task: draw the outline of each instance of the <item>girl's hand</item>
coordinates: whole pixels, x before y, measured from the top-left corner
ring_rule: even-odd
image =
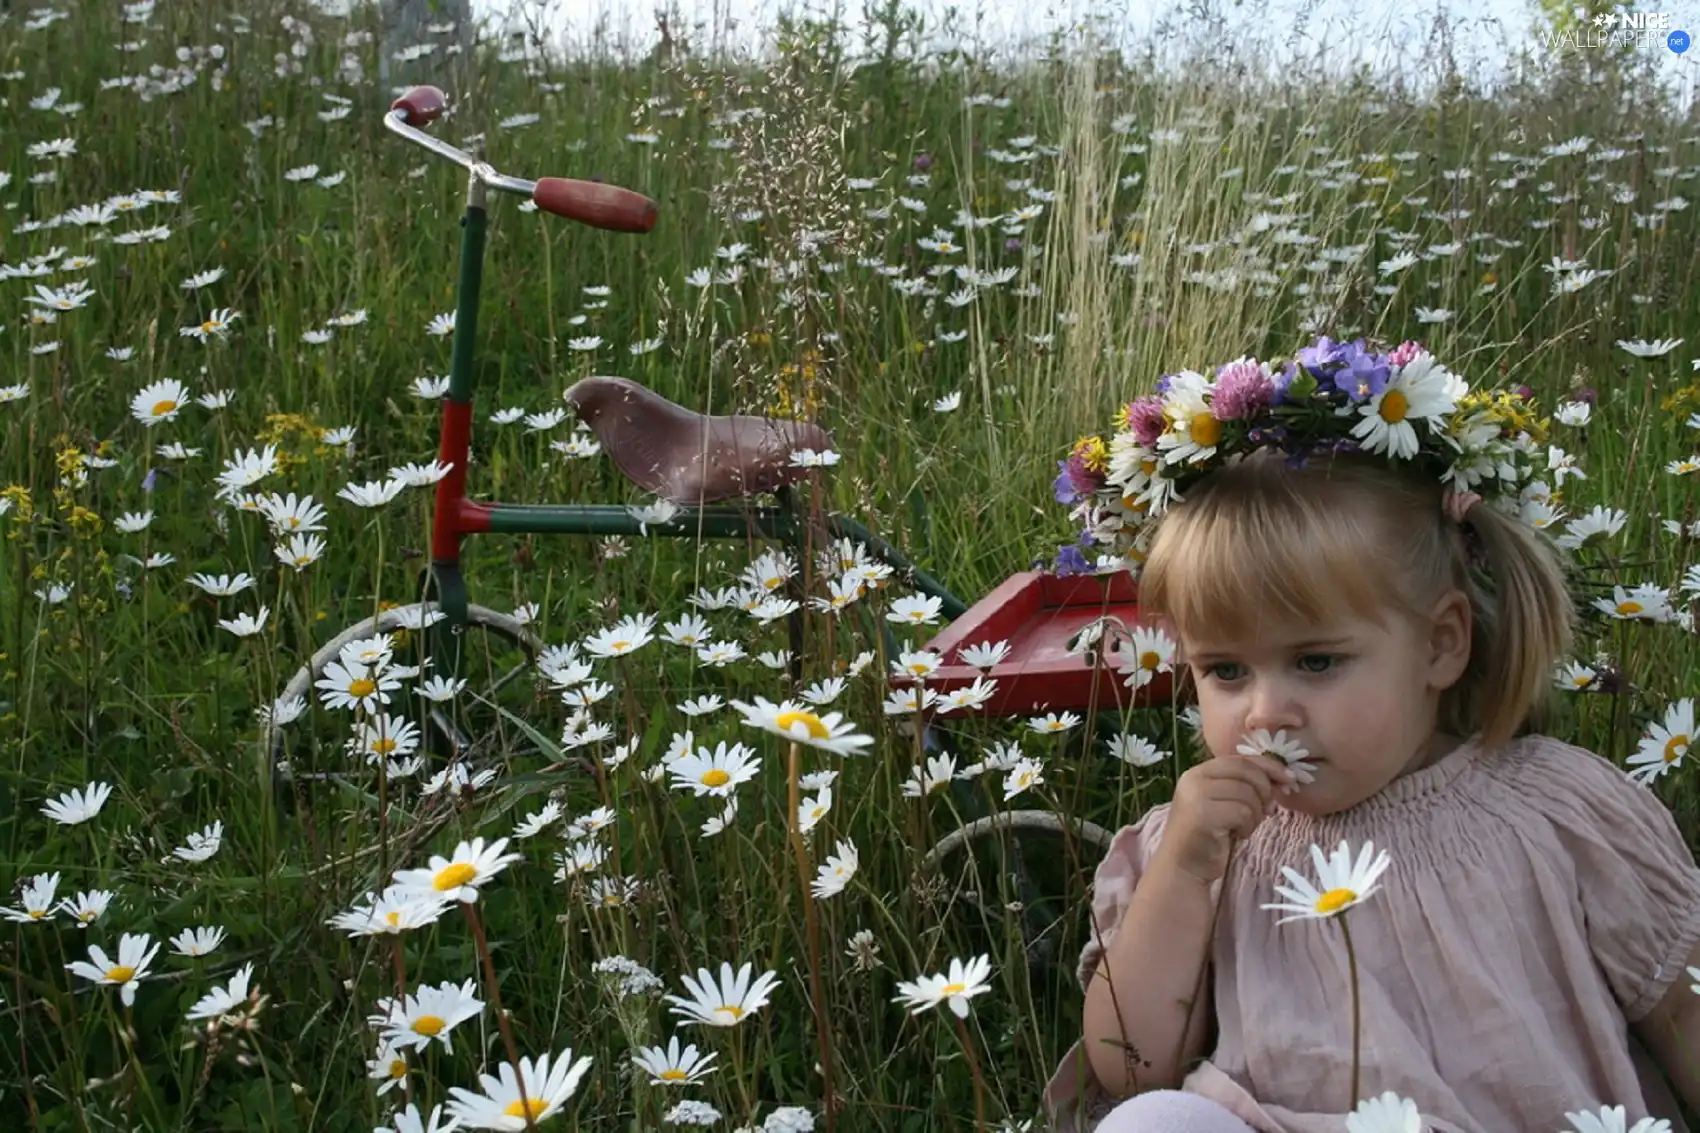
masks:
[[[1297,775],[1278,759],[1264,755],[1211,758],[1185,771],[1177,782],[1167,823],[1156,856],[1208,886],[1226,874],[1232,840],[1248,837],[1265,818],[1278,790],[1297,784]]]

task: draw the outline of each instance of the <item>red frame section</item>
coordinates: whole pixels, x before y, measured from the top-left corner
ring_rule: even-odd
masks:
[[[1096,666],[1096,701],[1093,697],[1094,666],[1086,654],[1068,654],[1067,644],[1086,624],[1106,615],[1118,617],[1130,628],[1141,621],[1136,584],[1129,574],[1063,576],[1030,570],[1010,577],[926,645],[943,656],[943,663],[925,683],[940,694],[970,685],[981,676],[998,682],[992,697],[969,716],[1024,716],[1047,711],[1119,710],[1131,706],[1157,706],[1174,702],[1173,675],[1159,673],[1154,681],[1135,691],[1124,687],[1124,673],[1106,664]],[[987,673],[962,661],[958,655],[963,646],[1008,640],[1010,654]],[[888,677],[893,688],[910,687],[907,679]]]
[[[470,402],[455,402],[444,398],[440,437],[439,462],[451,466],[447,474],[437,483],[432,522],[431,557],[435,563],[458,562],[461,539],[465,534],[490,531],[491,515],[488,505],[473,502],[464,496],[472,423],[472,406]]]

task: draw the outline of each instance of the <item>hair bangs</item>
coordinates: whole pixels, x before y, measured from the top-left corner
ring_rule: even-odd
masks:
[[[1140,575],[1140,608],[1167,618],[1184,638],[1230,640],[1257,633],[1265,626],[1317,625],[1348,614],[1382,623],[1389,606],[1402,606],[1399,573],[1389,554],[1385,532],[1374,517],[1310,477],[1287,476],[1267,467],[1212,477],[1163,519]]]

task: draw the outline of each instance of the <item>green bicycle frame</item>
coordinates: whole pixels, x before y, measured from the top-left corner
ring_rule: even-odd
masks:
[[[645,534],[730,540],[760,538],[784,543],[801,556],[806,544],[807,526],[794,492],[782,487],[777,507],[718,505],[682,509],[666,523],[640,522],[625,506],[585,504],[516,504],[474,501],[465,495],[472,420],[472,385],[487,224],[486,186],[475,171],[470,178],[462,229],[449,389],[442,406],[438,460],[450,469],[437,483],[425,593],[445,616],[437,626],[431,649],[435,672],[450,678],[460,673],[460,640],[468,620],[468,593],[459,562],[463,538],[480,533],[596,536]],[[968,607],[943,585],[857,521],[830,512],[822,518],[828,536],[863,542],[871,554],[892,566],[924,594],[941,599],[941,613],[952,621]],[[793,642],[800,641],[801,624],[793,617]]]

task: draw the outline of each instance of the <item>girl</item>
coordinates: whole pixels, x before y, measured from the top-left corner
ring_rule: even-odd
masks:
[[[1146,517],[1140,608],[1169,622],[1196,688],[1208,759],[1179,776],[1172,798],[1117,834],[1094,879],[1093,934],[1078,967],[1086,992],[1084,1034],[1052,1077],[1045,1098],[1058,1130],[1108,1133],[1339,1133],[1360,1097],[1394,1091],[1417,1104],[1424,1128],[1439,1133],[1549,1133],[1566,1127],[1567,1113],[1621,1104],[1631,1119],[1679,1117],[1668,1079],[1691,1107],[1700,1104],[1700,1000],[1681,977],[1700,940],[1700,874],[1669,811],[1605,759],[1534,731],[1554,666],[1570,646],[1573,607],[1555,550],[1509,503],[1443,487],[1442,422],[1464,403],[1459,385],[1417,437],[1423,452],[1401,461],[1334,443],[1357,417],[1412,412],[1385,395],[1428,356],[1408,345],[1374,365],[1299,365],[1244,404],[1209,417],[1227,376],[1172,378],[1162,418],[1150,420],[1111,495]],[[1313,844],[1329,851],[1341,842],[1387,850],[1392,862],[1373,897],[1345,914],[1355,949],[1361,1048],[1354,1077],[1351,975],[1339,925],[1322,918],[1279,924],[1270,910],[1283,866],[1305,867]],[[1323,399],[1339,425],[1313,415],[1309,459],[1279,459],[1254,423],[1307,397]],[[1177,444],[1215,442],[1185,493],[1155,484]],[[1139,430],[1139,402],[1122,419]]]

